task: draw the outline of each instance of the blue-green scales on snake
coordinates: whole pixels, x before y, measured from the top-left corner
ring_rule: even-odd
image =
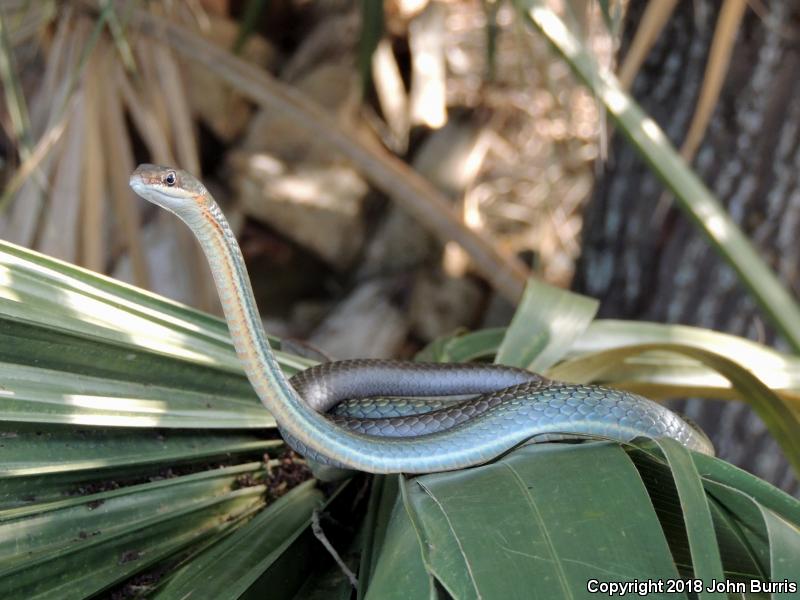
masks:
[[[270,348],[260,320],[240,249],[220,209],[200,181],[182,170],[141,164],[131,176],[130,185],[140,196],[175,213],[193,230],[209,261],[232,338],[245,371],[258,396],[276,420],[288,444],[311,460],[326,464],[377,473],[409,472],[413,473],[453,470],[487,462],[530,438],[537,440],[561,439],[576,434],[626,441],[642,436],[674,438],[691,449],[714,454],[706,436],[660,404],[627,392],[590,385],[575,385],[550,380],[520,369],[478,364],[442,365],[395,361],[337,361],[316,366],[287,381]],[[479,394],[464,401],[370,400],[372,396],[424,396],[441,394],[452,395]],[[319,413],[335,407],[333,416]]]

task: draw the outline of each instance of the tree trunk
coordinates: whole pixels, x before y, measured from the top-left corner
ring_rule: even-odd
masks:
[[[617,135],[585,216],[583,251],[574,287],[602,301],[601,316],[690,324],[726,331],[785,348],[737,278],[673,202],[659,202],[664,189],[625,140]],[[800,0],[768,2],[767,14],[755,15],[750,4],[739,31],[729,72],[704,141],[692,165],[787,286],[797,295],[800,223]],[[721,2],[710,0],[682,1],[634,82],[633,95],[661,126],[676,146],[681,144],[693,115]],[[690,400],[677,408],[699,423],[712,436],[718,455],[796,494],[799,487],[779,449],[757,417],[743,403]],[[623,40],[622,55],[634,32],[646,2],[631,2]]]

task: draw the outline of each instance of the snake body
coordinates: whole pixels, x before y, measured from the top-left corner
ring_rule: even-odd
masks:
[[[501,365],[485,365],[470,363],[432,363],[374,359],[352,359],[321,363],[298,373],[290,379],[292,386],[308,405],[318,412],[324,413],[338,407],[341,414],[352,414],[371,406],[377,413],[370,416],[391,416],[391,411],[397,408],[400,412],[394,416],[402,416],[404,406],[409,407],[408,413],[424,412],[428,406],[437,406],[436,402],[419,402],[411,409],[412,403],[403,404],[392,400],[385,408],[378,408],[383,403],[347,402],[380,396],[401,397],[443,397],[485,394],[523,383],[538,382],[544,385],[550,381],[539,375],[523,369]],[[441,406],[449,404],[444,400],[440,400]]]
[[[288,444],[309,459],[325,464],[377,473],[449,471],[487,462],[530,438],[559,439],[577,434],[627,441],[641,436],[674,438],[690,448],[709,454],[714,452],[705,436],[666,408],[643,397],[619,390],[558,382],[516,369],[484,365],[431,365],[378,361],[344,361],[322,364],[290,382],[283,373],[271,349],[262,326],[241,252],[225,217],[202,183],[185,171],[152,165],[139,165],[129,182],[138,195],[176,214],[191,228],[203,249],[210,266],[236,351],[246,374],[262,403],[273,414]],[[422,406],[411,414],[399,414],[390,401],[381,401],[392,410],[376,409],[376,401],[361,401],[361,418],[346,413],[329,418],[317,411],[327,409],[345,397],[358,399],[376,395],[425,395],[430,393],[479,394],[473,399]]]

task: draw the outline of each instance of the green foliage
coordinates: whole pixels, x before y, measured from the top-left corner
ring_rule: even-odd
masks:
[[[367,598],[402,598],[404,570],[382,563],[384,555],[393,557],[392,545],[415,543],[419,559],[448,592],[456,598],[491,598],[512,597],[527,589],[541,598],[583,597],[588,579],[607,580],[609,572],[618,574],[621,579],[633,579],[646,572],[649,577],[676,578],[677,573],[658,521],[639,474],[623,449],[615,444],[595,443],[582,445],[552,444],[525,447],[495,463],[462,472],[435,474],[402,481],[402,528],[397,524],[389,532]],[[601,548],[614,548],[614,552],[601,552]]]
[[[175,573],[169,580],[153,597],[162,599],[205,598],[212,600],[216,598],[241,596],[278,562],[282,555],[303,532],[308,527],[313,511],[322,505],[324,495],[314,487],[314,481],[307,481],[270,505],[244,526],[225,539],[219,542]],[[274,573],[277,577],[285,576],[285,572]]]
[[[230,533],[264,506],[269,457],[283,450],[282,441],[265,439],[264,432],[274,428],[274,420],[264,411],[241,371],[223,322],[135,288],[3,242],[0,246],[0,442],[0,586],[4,598],[86,597],[153,566],[173,565]],[[289,374],[309,364],[301,359],[281,356]]]
[[[525,368],[537,372],[546,370],[558,361],[590,324],[600,304],[596,300],[556,288],[532,279],[527,285],[521,301],[509,327],[497,351],[496,362]]]
[[[3,582],[4,598],[83,598],[177,553],[190,551],[211,536],[219,537],[263,504],[264,486],[235,489],[236,479],[246,473],[257,473],[261,465],[257,464],[229,469],[222,469],[160,481],[39,505],[36,511],[16,518],[3,511],[0,531],[5,542],[0,561],[0,578]]]
[[[525,446],[490,464],[459,472],[373,479],[364,519],[358,502],[367,479],[351,478],[327,501],[312,479],[269,504],[270,458],[282,449],[282,441],[262,436],[274,425],[243,379],[222,321],[123,284],[7,244],[0,244],[0,448],[0,584],[4,598],[86,598],[140,573],[139,589],[154,597],[233,598],[351,598],[349,582],[311,532],[312,512],[321,508],[323,529],[353,569],[360,558],[358,598],[435,597],[442,589],[455,598],[512,596],[521,593],[551,598],[583,596],[587,579],[710,578],[780,580],[798,569],[800,502],[718,459],[691,453],[668,439],[628,446],[602,441]],[[436,360],[492,359],[538,367],[573,381],[606,381],[628,387],[645,386],[665,396],[689,383],[714,395],[751,400],[766,392],[790,433],[798,427],[795,408],[797,359],[748,341],[692,328],[591,320],[596,306],[591,300],[532,281],[509,329],[465,333],[438,340],[420,354]],[[278,352],[288,374],[305,367],[309,361]],[[784,387],[775,393],[743,365],[754,366]],[[796,461],[796,450],[790,442],[784,449]]]
[[[0,399],[3,420],[32,423],[178,428],[227,428],[258,429],[275,426],[273,419],[264,411],[240,368],[224,322],[135,288],[4,242],[0,247],[0,372],[2,376]],[[312,363],[279,352],[281,362],[290,374]]]
[[[525,447],[492,464],[460,472],[425,475],[413,479],[399,478],[402,492],[392,512],[384,516],[388,528],[370,576],[366,598],[403,598],[402,590],[416,590],[414,597],[433,597],[434,580],[456,598],[511,597],[525,590],[532,598],[584,598],[588,579],[624,581],[678,578],[742,582],[752,579],[792,580],[800,542],[796,527],[800,502],[720,460],[692,453],[668,441],[660,447],[646,444],[637,449],[599,441],[580,445],[550,444]],[[686,594],[654,593],[654,597],[690,597]],[[779,532],[768,532],[773,523],[784,523]]]

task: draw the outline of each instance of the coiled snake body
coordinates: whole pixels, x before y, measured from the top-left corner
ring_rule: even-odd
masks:
[[[308,458],[324,464],[378,473],[408,472],[413,473],[452,470],[487,462],[530,438],[559,439],[577,434],[627,441],[641,436],[673,438],[692,449],[713,455],[713,449],[705,436],[668,409],[641,396],[605,387],[559,383],[519,369],[490,365],[446,365],[393,361],[339,361],[318,365],[287,380],[272,352],[263,329],[239,246],[219,207],[200,181],[184,171],[152,165],[139,165],[129,182],[138,195],[176,214],[191,228],[201,245],[209,262],[233,341],[246,374],[263,404],[273,414],[288,444]],[[368,400],[374,396],[422,396],[478,394],[477,398],[452,402],[412,400]],[[337,405],[339,413],[328,418],[319,412]]]

